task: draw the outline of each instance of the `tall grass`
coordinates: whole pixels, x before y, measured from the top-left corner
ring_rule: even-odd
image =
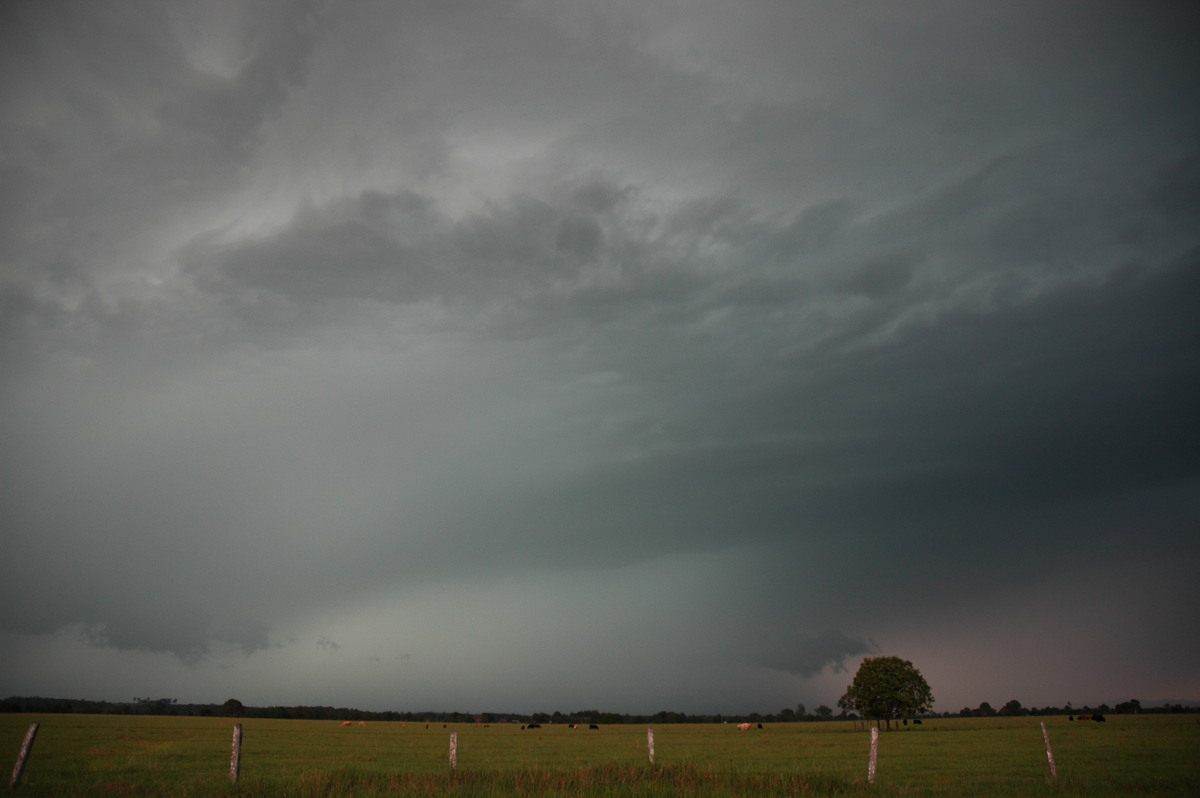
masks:
[[[867,734],[844,723],[770,724],[762,731],[739,732],[731,725],[663,725],[655,728],[656,763],[648,763],[645,726],[615,725],[592,731],[553,726],[527,731],[511,725],[376,723],[348,728],[326,721],[245,720],[240,783],[228,783],[232,719],[63,715],[0,715],[0,755],[8,752],[10,766],[30,721],[43,724],[17,795],[36,796],[308,796],[589,796],[879,796],[1200,795],[1200,727],[1193,716],[1110,717],[1109,724],[1069,722],[1064,718],[946,719],[881,735],[877,783],[866,784]],[[1057,785],[1050,782],[1038,719],[1047,721],[1059,771]],[[451,772],[448,760],[449,731],[459,735],[458,769]]]

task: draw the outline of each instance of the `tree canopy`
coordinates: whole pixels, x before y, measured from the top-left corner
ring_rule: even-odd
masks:
[[[934,699],[930,687],[918,669],[909,661],[893,656],[865,658],[860,666],[853,680],[838,703],[841,708],[857,711],[866,718],[885,721],[890,728],[890,720],[915,716],[928,712],[932,707]]]

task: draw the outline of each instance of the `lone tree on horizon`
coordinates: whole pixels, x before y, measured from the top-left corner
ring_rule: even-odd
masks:
[[[840,708],[856,711],[869,720],[884,721],[889,730],[891,720],[919,715],[929,711],[932,707],[934,699],[930,687],[918,669],[909,661],[893,656],[880,657],[870,657],[863,660],[853,680],[838,703]]]

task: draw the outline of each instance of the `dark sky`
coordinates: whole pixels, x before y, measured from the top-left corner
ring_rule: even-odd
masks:
[[[492,0],[229,2],[8,2],[0,17],[0,694],[285,704],[472,711],[764,712],[836,702],[864,654],[910,658],[930,681],[940,711],[1016,699],[1027,705],[1200,699],[1200,116],[1200,11],[1194,2],[881,2]]]

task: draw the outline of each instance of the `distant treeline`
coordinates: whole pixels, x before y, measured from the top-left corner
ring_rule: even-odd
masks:
[[[1191,701],[1186,705],[1179,703],[1163,703],[1158,706],[1144,706],[1137,698],[1110,706],[1105,703],[1095,707],[1086,705],[1074,708],[1069,702],[1065,707],[1035,707],[1025,708],[1016,700],[1009,701],[999,709],[993,708],[988,702],[984,702],[974,709],[964,708],[957,713],[942,713],[941,717],[985,717],[1065,715],[1086,714],[1148,714],[1193,713],[1200,712],[1200,706]]]
[[[641,723],[806,722],[859,719],[854,713],[835,714],[824,704],[811,714],[801,705],[772,714],[749,713],[745,715],[701,714],[661,711],[648,716],[586,710],[569,713],[494,713],[385,711],[381,712],[331,706],[246,706],[236,699],[230,699],[221,704],[185,704],[171,698],[136,698],[128,702],[16,696],[0,700],[0,713],[56,713],[136,715],[162,715],[323,720],[355,720],[455,723],[571,723],[606,724]],[[1190,713],[1200,712],[1200,705],[1179,703],[1145,707],[1135,699],[1114,705],[1026,708],[1014,700],[995,710],[987,701],[974,709],[964,708],[958,712],[932,713],[924,717],[977,717],[1034,715]]]

